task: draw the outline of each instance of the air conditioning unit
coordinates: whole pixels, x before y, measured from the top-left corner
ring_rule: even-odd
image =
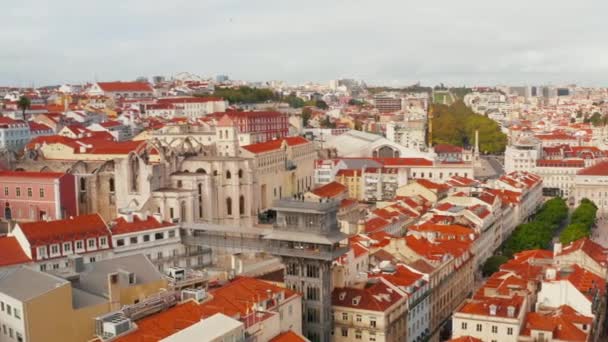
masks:
[[[200,302],[207,298],[207,294],[206,290],[202,289],[186,289],[181,292],[181,300],[183,301],[191,299],[197,300],[195,301]]]
[[[96,323],[95,325],[96,335],[104,341],[110,340],[127,332],[133,329],[134,325],[131,319],[127,318],[121,311],[117,311],[106,314],[95,319]]]
[[[166,269],[166,274],[173,279],[177,280],[181,280],[185,278],[185,270],[184,268],[174,267],[170,267]]]

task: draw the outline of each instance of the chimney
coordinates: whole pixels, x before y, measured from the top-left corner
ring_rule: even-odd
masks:
[[[559,242],[558,242],[554,244],[554,249],[553,251],[554,257],[560,254],[561,254],[562,250],[562,244]]]

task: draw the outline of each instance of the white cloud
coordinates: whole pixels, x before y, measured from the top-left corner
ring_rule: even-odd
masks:
[[[413,82],[463,84],[572,82],[601,85],[608,66],[605,57],[603,14],[608,8],[605,1],[537,0],[533,1],[441,0],[432,1],[346,0],[292,2],[259,0],[101,1],[58,0],[53,2],[21,0],[3,6],[0,19],[3,28],[0,32],[0,82],[22,85],[79,81],[131,79],[141,75],[168,74],[185,71],[209,75],[225,73],[235,78],[254,80],[282,79],[291,82],[322,81],[338,77],[356,77],[379,83],[409,83]]]

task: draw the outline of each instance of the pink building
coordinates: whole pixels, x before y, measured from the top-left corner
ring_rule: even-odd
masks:
[[[3,209],[2,216],[6,219],[12,219],[20,221],[37,221],[47,219],[54,220],[78,215],[75,178],[72,174],[49,172],[0,171],[0,205]]]

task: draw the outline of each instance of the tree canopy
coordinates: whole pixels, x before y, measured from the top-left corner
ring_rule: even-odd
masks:
[[[526,250],[547,248],[553,237],[560,225],[567,217],[568,209],[565,201],[561,198],[554,198],[547,201],[536,214],[533,220],[527,223],[520,224],[509,238],[505,242],[503,246],[503,254],[509,257],[516,253]]]
[[[433,144],[448,144],[466,147],[474,144],[475,135],[475,131],[479,130],[479,140],[480,152],[487,153],[496,153],[503,152],[506,146],[507,138],[505,134],[501,132],[500,127],[495,121],[487,117],[475,113],[460,100],[449,106],[438,104],[432,104],[433,117],[432,121],[433,129]]]
[[[581,200],[580,205],[576,208],[572,214],[570,223],[561,233],[559,238],[561,243],[566,244],[584,237],[587,237],[591,235],[591,230],[595,222],[597,210],[597,206],[593,202],[585,198]]]
[[[270,89],[258,88],[254,88],[246,86],[241,86],[236,88],[217,88],[210,96],[216,97],[220,97],[226,100],[231,104],[238,103],[260,103],[278,100],[278,96]],[[209,95],[203,95],[200,97],[206,97]]]
[[[31,100],[26,96],[20,96],[20,97],[17,103],[18,109],[19,107],[22,111],[24,121],[25,119],[25,111],[31,107]]]
[[[510,259],[506,256],[502,255],[494,255],[486,260],[482,267],[482,275],[484,276],[488,276],[499,270],[500,266],[501,265],[507,262]]]

